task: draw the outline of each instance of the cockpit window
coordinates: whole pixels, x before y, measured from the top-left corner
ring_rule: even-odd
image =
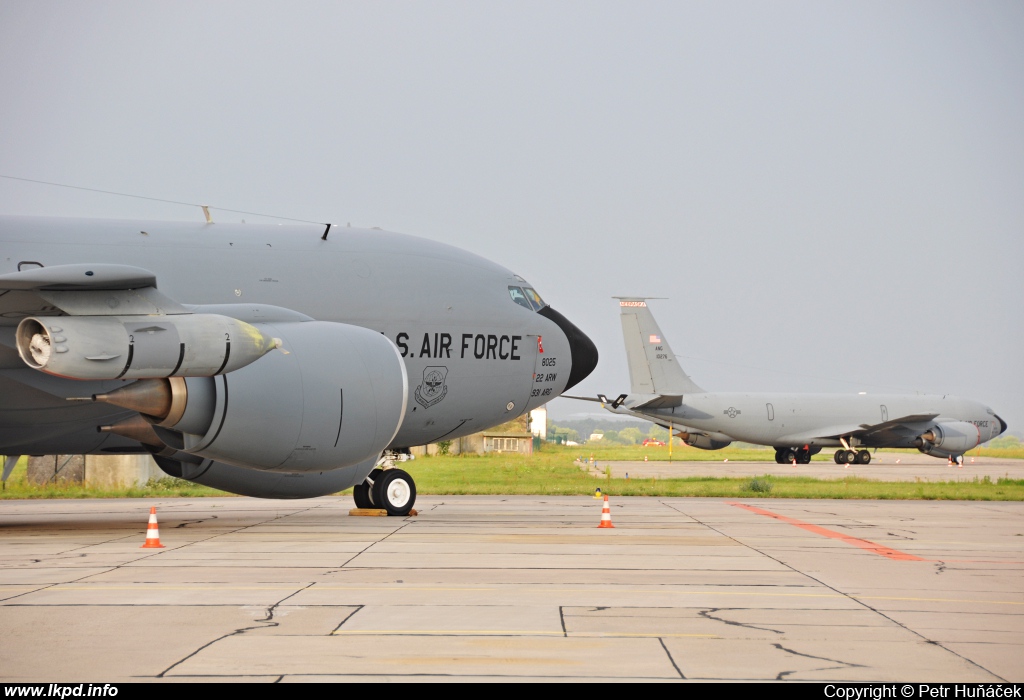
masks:
[[[536,310],[538,310],[546,305],[545,303],[533,288],[523,287],[527,297],[533,305]]]
[[[508,288],[511,299],[516,303],[530,310],[534,310],[521,288],[516,286],[509,286]]]

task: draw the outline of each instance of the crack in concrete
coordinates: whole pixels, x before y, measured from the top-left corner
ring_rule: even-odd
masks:
[[[798,656],[818,660],[826,661],[840,665],[800,671],[796,670],[779,672],[774,680],[786,680],[786,677],[798,673],[811,671],[815,672],[831,670],[841,670],[845,668],[865,668],[866,666],[850,662],[811,655],[787,648],[778,643],[774,643],[771,645],[782,651]]]
[[[986,668],[979,663],[949,648],[900,622],[864,601],[850,594],[843,592],[808,573],[800,570],[776,557],[769,554],[749,544],[743,542],[727,534],[715,527],[681,511],[674,505],[670,504],[673,509],[691,518],[705,527],[759,554],[772,560],[795,573],[813,581],[840,596],[848,599],[852,602],[867,609],[893,624],[926,642],[933,644],[948,653],[985,672],[1002,682],[1008,682],[1003,678]]]
[[[184,528],[191,524],[196,524],[209,521],[210,520],[215,520],[218,516],[213,515],[207,518],[194,519],[190,520],[184,520],[174,527],[176,529],[180,528]]]
[[[679,675],[680,678],[685,680],[686,677],[674,659],[666,644],[665,643],[663,638],[659,637],[658,639],[669,660],[673,667]]]
[[[761,627],[754,625],[726,619],[714,616],[714,614],[723,611],[730,611],[743,610],[746,608],[710,608],[703,610],[699,610],[698,613],[701,617],[728,625],[762,631],[770,632],[782,635],[787,633],[785,631]]]
[[[330,635],[337,633],[346,622],[351,619],[354,615],[362,610],[366,606],[362,604],[354,606],[345,606],[354,608],[349,613],[331,632]]]

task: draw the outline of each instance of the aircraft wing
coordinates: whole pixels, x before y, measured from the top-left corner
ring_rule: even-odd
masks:
[[[859,437],[865,437],[903,427],[908,427],[913,424],[931,421],[939,415],[938,413],[929,413],[925,414],[913,414],[875,424],[858,424],[838,425],[794,435],[785,436],[789,440],[803,441],[807,442],[817,439],[831,439],[836,440],[840,438]]]
[[[56,309],[75,316],[145,315],[165,315],[190,313],[183,306],[157,291],[155,274],[140,267],[115,264],[69,264],[28,269],[0,276],[0,312],[9,313],[52,315]]]

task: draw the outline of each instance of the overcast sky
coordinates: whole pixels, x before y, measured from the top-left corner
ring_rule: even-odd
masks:
[[[656,295],[653,311],[688,372],[709,391],[948,392],[987,402],[1017,431],[1024,431],[1024,4],[1017,2],[509,2],[61,2],[2,0],[0,4],[0,174],[300,218],[391,229],[461,246],[512,268],[594,339],[601,353],[599,367],[574,393],[627,392],[629,382],[614,295]],[[198,209],[0,180],[0,213],[197,220]],[[595,406],[559,398],[549,406],[554,417],[594,411]],[[214,211],[217,221],[238,221],[243,216]]]

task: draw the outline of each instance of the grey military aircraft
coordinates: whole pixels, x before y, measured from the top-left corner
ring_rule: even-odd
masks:
[[[838,447],[833,457],[837,464],[868,464],[872,457],[867,448],[916,448],[925,454],[952,459],[1005,431],[1008,425],[985,404],[948,395],[858,395],[789,393],[724,393],[704,391],[683,371],[643,297],[617,297],[630,374],[630,392],[610,400],[603,394],[596,397],[567,397],[601,402],[604,408],[614,413],[639,417],[666,427],[690,446],[707,450],[722,449],[735,440],[775,447],[777,463],[806,463],[825,447]]]
[[[467,435],[509,420],[551,400],[586,377],[597,364],[597,350],[588,337],[545,302],[528,282],[501,266],[447,245],[396,233],[347,227],[70,219],[4,216],[0,218],[0,454],[9,455],[3,477],[6,481],[18,455],[151,453],[166,474],[235,493],[266,498],[310,498],[353,487],[357,505],[407,515],[416,499],[415,481],[399,464],[409,447]]]

